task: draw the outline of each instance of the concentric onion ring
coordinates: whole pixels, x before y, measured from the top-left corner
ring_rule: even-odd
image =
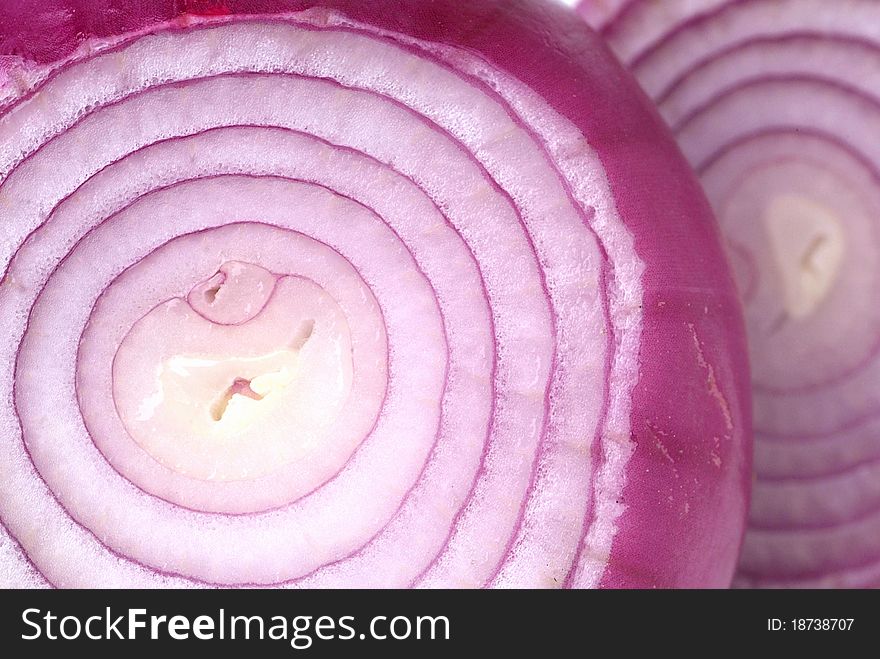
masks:
[[[744,586],[876,586],[880,581],[880,510],[878,421],[880,369],[880,316],[875,297],[880,278],[880,77],[880,5],[870,0],[743,0],[663,1],[632,0],[597,19],[598,3],[583,3],[594,11],[593,20],[654,99],[698,173],[719,218],[746,308],[753,376],[757,471],[750,521],[737,582]]]
[[[0,205],[4,210],[0,323],[3,327],[0,480],[0,517],[10,537],[3,576],[11,586],[42,578],[56,586],[465,586],[724,585],[731,576],[745,509],[748,434],[739,321],[733,291],[701,194],[662,128],[591,33],[578,26],[546,52],[549,75],[510,48],[540,43],[571,19],[562,9],[489,2],[462,10],[457,3],[380,2],[261,3],[234,3],[232,16],[163,15],[159,2],[113,26],[93,24],[87,10],[60,19],[77,36],[47,54],[39,40],[5,69],[7,104],[0,120]],[[701,252],[695,260],[671,247],[683,236]],[[646,153],[620,139],[641,134]],[[30,39],[26,19],[15,43]]]

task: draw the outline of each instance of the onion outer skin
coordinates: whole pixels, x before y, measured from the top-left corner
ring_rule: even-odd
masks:
[[[21,5],[23,20],[0,22],[15,34],[2,34],[0,41],[14,44],[16,79],[36,76],[81,57],[80,44],[94,38],[113,40],[118,34],[155,32],[170,25],[179,30],[208,16],[262,15],[320,9],[335,11],[353,21],[424,42],[449,45],[470,52],[526,85],[581,132],[597,155],[613,195],[613,205],[631,236],[641,267],[641,302],[630,314],[640,327],[634,371],[638,375],[630,394],[629,434],[597,438],[598,476],[592,484],[596,514],[609,521],[611,529],[588,523],[587,553],[594,537],[612,537],[608,555],[584,556],[581,570],[573,571],[564,585],[618,587],[723,587],[729,584],[737,555],[747,507],[750,466],[750,415],[743,327],[738,304],[710,210],[697,183],[657,114],[594,34],[562,8],[530,2],[483,2],[479,3],[394,1],[267,2],[194,3],[179,14],[164,2],[123,3],[123,12],[106,12],[113,2],[75,2],[72,10],[58,15]],[[57,15],[61,22],[50,27],[60,37],[48,43],[42,38]],[[619,486],[616,497],[604,488]]]
[[[875,140],[880,85],[875,75],[880,57],[877,3],[859,0],[831,4],[807,0],[709,0],[656,3],[634,0],[613,8],[586,0],[579,7],[580,13],[599,29],[653,99],[700,176],[729,242],[751,235],[752,247],[737,256],[741,243],[730,248],[735,267],[752,273],[739,277],[749,333],[753,372],[756,475],[749,524],[735,585],[742,587],[878,587],[880,580],[876,478],[877,452],[877,330],[872,291],[876,290],[878,175],[878,153]],[[760,226],[761,206],[775,185],[781,198],[799,187],[837,217],[846,251],[831,288],[812,317],[772,338],[779,305],[770,303],[767,252],[759,257],[758,229],[744,229],[742,225]],[[754,109],[748,118],[732,116],[746,105]],[[786,235],[792,245],[799,239],[793,230]]]

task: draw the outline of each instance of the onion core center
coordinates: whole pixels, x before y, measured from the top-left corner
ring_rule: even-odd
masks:
[[[786,194],[775,197],[766,209],[764,220],[781,280],[785,311],[791,318],[798,319],[806,317],[813,313],[832,288],[841,265],[845,244],[840,222],[833,211],[819,202],[803,196]]]
[[[114,362],[113,392],[122,421],[132,438],[158,462],[179,473],[202,480],[239,480],[264,475],[333,439],[327,431],[338,418],[350,392],[353,368],[348,323],[333,298],[314,282],[296,276],[279,277],[256,265],[227,261],[215,275],[193,287],[185,300],[175,297],[156,306],[135,323],[119,347]]]

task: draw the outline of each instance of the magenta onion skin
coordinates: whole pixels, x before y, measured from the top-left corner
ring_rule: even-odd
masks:
[[[877,27],[880,15],[876,2],[856,0],[832,4],[811,0],[672,0],[665,4],[631,0],[611,8],[589,0],[578,7],[582,15],[599,30],[655,102],[702,181],[719,220],[744,303],[752,366],[756,472],[749,523],[735,585],[746,587],[876,587],[880,582],[876,477],[877,461],[877,337],[875,313],[878,175],[876,144],[880,48]],[[807,249],[806,274],[814,277],[808,296],[785,260],[803,250],[802,242],[816,245],[818,260]],[[798,216],[799,225],[785,224]]]
[[[613,348],[605,358],[604,422],[588,445],[588,480],[579,484],[585,504],[578,542],[566,553],[568,569],[541,581],[506,566],[523,560],[515,538],[531,532],[521,526],[486,543],[509,547],[491,577],[474,583],[418,574],[405,585],[510,585],[634,587],[725,587],[730,583],[746,518],[750,471],[750,399],[741,314],[711,211],[698,184],[655,110],[599,39],[564,8],[538,2],[377,1],[368,3],[347,1],[185,3],[151,2],[64,2],[65,11],[53,12],[51,4],[16,3],[10,11],[17,20],[0,21],[7,87],[23,87],[6,104],[7,115],[20,111],[53,79],[50,71],[66,72],[101,53],[91,45],[99,38],[120,50],[146,35],[170,33],[174,37],[247,21],[308,22],[309,29],[349,31],[401,44],[422,58],[441,60],[426,44],[466,53],[533,92],[539,101],[580,133],[595,156],[609,193],[608,210],[631,241],[631,255],[602,235],[603,208],[584,215],[586,224],[597,221],[607,324],[603,331]],[[163,585],[294,584],[305,574],[284,574],[276,581],[252,566],[239,577],[227,567],[192,575],[176,564],[157,566],[156,553],[144,548],[133,569],[164,580]],[[0,516],[35,568],[54,585],[75,585],[61,570],[50,569],[51,549],[35,549],[34,531],[5,504]],[[339,581],[307,581],[300,585],[400,585],[391,579],[372,584],[363,575]],[[494,100],[491,88],[463,65],[457,75]],[[577,178],[557,164],[557,176],[570,197],[577,194]],[[525,112],[508,98],[508,83],[500,82],[497,90],[511,115]],[[124,549],[106,547],[119,562],[142,550],[127,544]],[[617,409],[625,410],[623,435],[609,425]],[[466,518],[457,514],[447,540],[453,545]],[[219,510],[200,513],[216,503],[208,494],[194,514],[218,514]],[[469,496],[479,496],[483,474],[476,472]],[[565,327],[565,310],[555,309],[552,324]],[[632,373],[628,386],[612,381],[615,373]],[[558,160],[567,148],[565,142],[551,154]],[[196,283],[201,293],[216,280]],[[14,431],[3,441],[22,441]],[[153,194],[190,194],[183,189]],[[43,548],[53,539],[41,536]],[[529,500],[521,503],[528,516]]]

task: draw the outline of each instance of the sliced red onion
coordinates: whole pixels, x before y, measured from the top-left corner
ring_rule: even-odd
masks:
[[[880,4],[867,0],[830,3],[819,0],[671,0],[661,3],[636,0],[596,22],[654,99],[698,173],[720,221],[745,307],[753,378],[757,474],[750,520],[737,582],[745,586],[871,586],[880,580],[880,509],[878,424],[880,368],[880,315],[875,298],[880,276],[880,31]]]
[[[24,6],[15,22],[1,22],[5,108],[0,120],[0,201],[3,211],[0,313],[3,334],[0,484],[4,584],[27,585],[40,577],[57,586],[723,586],[731,580],[747,507],[749,436],[743,338],[734,291],[704,197],[665,129],[597,38],[562,8],[527,2],[228,2],[202,14],[170,12],[163,3],[74,2],[71,13]]]

